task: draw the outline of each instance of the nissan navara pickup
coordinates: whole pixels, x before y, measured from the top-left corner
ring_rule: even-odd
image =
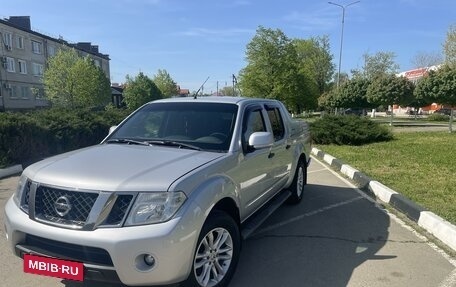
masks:
[[[6,237],[13,252],[24,260],[24,272],[77,280],[116,282],[131,286],[147,286],[179,283],[185,286],[227,286],[234,272],[238,261],[242,239],[248,236],[261,223],[272,208],[276,208],[284,202],[297,203],[301,201],[307,179],[307,167],[310,161],[310,137],[307,122],[292,119],[283,103],[273,100],[232,97],[168,98],[147,103],[110,130],[109,134],[100,144],[55,156],[29,166],[22,172],[16,192],[5,206]]]

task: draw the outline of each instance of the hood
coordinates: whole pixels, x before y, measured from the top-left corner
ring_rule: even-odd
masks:
[[[222,156],[224,154],[183,149],[172,147],[131,145],[121,144],[103,144],[55,156],[29,166],[23,173],[27,176],[39,183],[61,187],[93,190],[116,191],[166,191],[173,182],[190,171]]]

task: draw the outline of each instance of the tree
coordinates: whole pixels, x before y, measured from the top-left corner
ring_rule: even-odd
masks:
[[[88,56],[77,61],[71,71],[74,77],[74,89],[78,91],[77,102],[84,106],[106,106],[111,100],[111,93],[110,82],[100,67],[95,66],[92,59],[91,60]]]
[[[394,104],[406,106],[413,102],[414,98],[413,91],[414,93],[414,87],[413,83],[404,77],[397,77],[393,74],[388,75],[377,76],[368,87],[366,95],[368,102],[376,106],[381,105],[385,106]],[[390,124],[392,125],[393,113],[391,113],[391,120]]]
[[[132,110],[136,109],[148,102],[162,98],[162,93],[153,81],[148,77],[141,72],[137,76],[133,78],[128,75],[126,77],[126,86],[123,92],[124,100],[128,108]]]
[[[412,64],[413,64],[415,68],[431,67],[432,66],[440,64],[444,61],[443,60],[441,53],[437,52],[432,53],[430,52],[420,52],[416,54],[412,60]]]
[[[371,82],[368,78],[355,78],[343,84],[336,92],[338,100],[338,107],[349,108],[357,107],[358,108],[369,108],[373,106],[373,104],[368,102],[366,94],[367,94],[367,90]]]
[[[55,106],[74,108],[75,107],[89,107],[105,105],[110,102],[111,93],[109,80],[101,69],[95,66],[93,62],[88,56],[84,58],[80,57],[74,49],[64,50],[60,49],[55,56],[49,59],[47,68],[44,72],[44,81],[46,98]]]
[[[172,97],[178,95],[179,91],[176,82],[172,79],[170,75],[167,71],[163,69],[163,70],[159,69],[156,75],[154,76],[153,81],[159,89],[161,92],[164,98],[167,98]]]
[[[331,111],[340,106],[340,103],[338,102],[339,98],[338,99],[337,89],[333,89],[323,93],[318,99],[318,105],[320,109],[328,111]]]
[[[456,106],[456,68],[452,68],[449,66],[445,66],[436,71],[430,71],[428,75],[424,77],[418,82],[415,93],[416,97],[420,99],[428,100],[446,105],[448,105],[452,107]],[[452,128],[453,110],[452,111],[450,117],[449,131],[452,132]]]
[[[447,35],[443,48],[445,56],[445,64],[452,68],[456,68],[456,25],[451,25],[447,33]]]
[[[234,88],[230,86],[226,86],[220,89],[219,90],[219,95],[224,96],[235,96],[233,97],[239,96],[239,92],[238,89],[232,89]]]
[[[280,100],[292,111],[298,113],[305,109],[310,109],[316,106],[318,91],[316,84],[310,79],[308,75],[301,73],[298,64],[298,59],[296,50],[292,42],[282,31],[269,29],[260,26],[257,30],[256,34],[248,44],[246,50],[246,54],[247,66],[240,73],[240,85],[243,95],[250,97],[256,97],[271,98]]]
[[[329,84],[331,81],[335,70],[335,66],[332,61],[333,60],[333,56],[330,51],[329,36],[324,36],[322,37],[316,37],[308,40],[300,39],[294,39],[293,43],[296,49],[300,68],[302,73],[307,74],[314,80],[317,85],[318,89],[320,95],[329,90]]]
[[[367,52],[363,55],[364,61],[364,65],[361,70],[352,70],[352,74],[356,77],[360,76],[365,77],[371,79],[382,76],[387,75],[393,75],[397,73],[399,69],[399,65],[395,63],[394,59],[395,59],[396,55],[392,52],[378,52],[375,54],[370,56]]]

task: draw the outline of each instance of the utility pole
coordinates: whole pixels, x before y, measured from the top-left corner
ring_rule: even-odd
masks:
[[[236,96],[236,92],[237,80],[236,76],[233,74],[232,73],[233,89],[233,96]]]
[[[332,2],[328,2],[329,4],[337,6],[341,8],[342,8],[342,27],[341,36],[340,47],[339,60],[338,71],[337,86],[339,89],[340,83],[341,66],[342,56],[343,43],[344,27],[345,9],[350,6],[354,4],[358,3],[361,1],[356,1],[346,5],[342,5]]]

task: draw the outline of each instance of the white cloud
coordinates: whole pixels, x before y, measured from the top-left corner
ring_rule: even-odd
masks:
[[[319,9],[309,9],[306,11],[301,12],[299,11],[295,11],[291,12],[282,19],[288,22],[295,26],[296,28],[307,31],[319,31],[331,29],[341,24],[342,18],[342,10],[339,8],[329,4]],[[362,21],[358,16],[356,21]],[[352,12],[350,12],[350,17],[353,18]],[[347,16],[347,10],[346,13],[346,18]]]
[[[337,19],[337,15],[330,15],[327,13],[325,14],[317,12],[300,12],[294,11],[284,17],[284,20],[293,24],[299,27],[304,30],[324,30],[329,28],[333,26]]]
[[[214,37],[212,36],[221,37],[235,37],[242,34],[248,34],[255,33],[255,31],[248,29],[231,28],[227,29],[219,29],[197,28],[192,28],[185,31],[178,33],[180,35],[194,37]]]

